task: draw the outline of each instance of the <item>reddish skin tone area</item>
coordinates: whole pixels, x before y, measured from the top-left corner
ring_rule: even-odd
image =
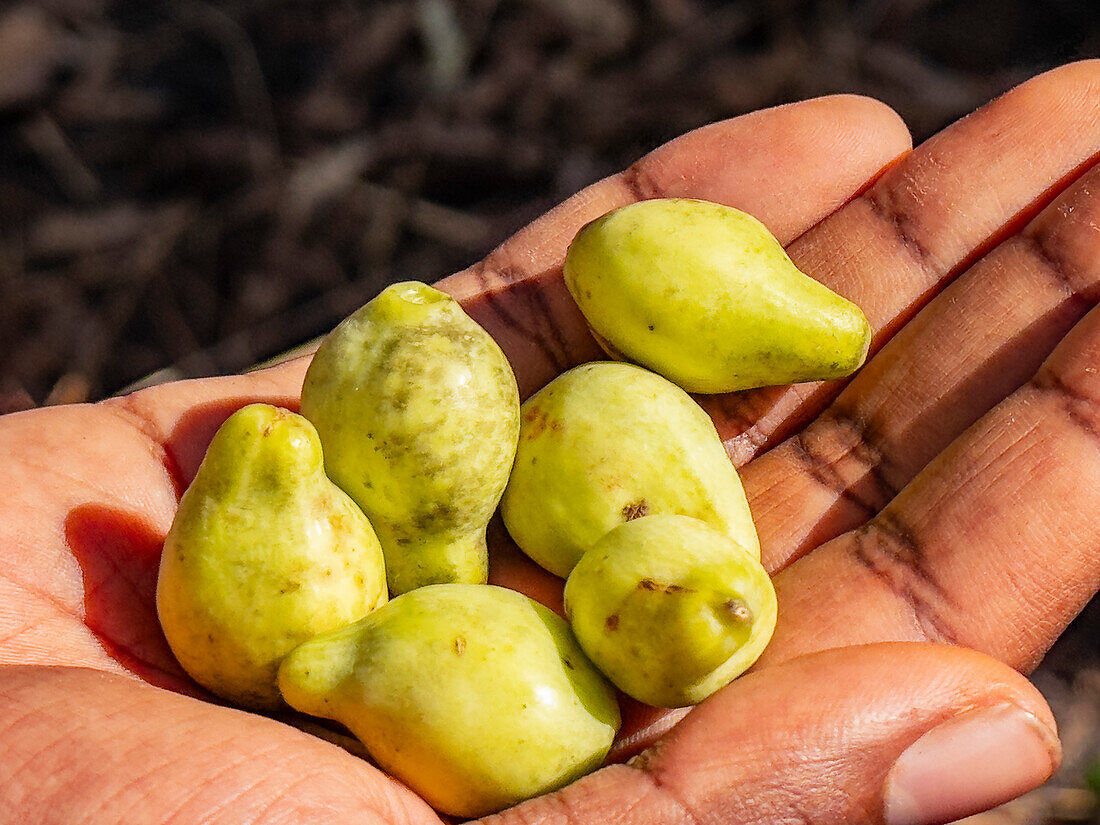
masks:
[[[652,746],[629,764],[613,764],[563,790],[498,815],[501,822],[882,822],[886,776],[905,748],[939,723],[967,710],[1009,703],[1053,729],[1049,709],[1023,677],[1100,585],[1100,310],[1093,309],[1100,294],[1100,63],[1073,64],[1032,80],[912,151],[904,125],[883,105],[851,96],[811,101],[706,127],[659,148],[626,172],[591,186],[509,240],[478,265],[441,282],[503,344],[526,396],[564,369],[599,354],[560,278],[567,241],[581,224],[617,206],[652,196],[703,197],[736,206],[763,219],[803,269],[863,306],[876,331],[870,362],[853,381],[763,390],[703,399],[742,474],[760,529],[765,564],[776,574],[780,619],[774,641],[755,670],[684,716],[629,705],[618,759]],[[98,405],[45,409],[0,418],[0,807],[21,822],[112,823],[430,823],[440,821],[420,799],[366,762],[283,723],[214,704],[181,672],[156,625],[153,597],[159,550],[176,505],[216,427],[235,409],[257,400],[295,408],[306,363],[300,360],[255,374],[166,385]],[[521,558],[496,523],[492,526],[493,577],[560,608],[560,583]],[[1059,756],[1051,733],[1050,770]]]

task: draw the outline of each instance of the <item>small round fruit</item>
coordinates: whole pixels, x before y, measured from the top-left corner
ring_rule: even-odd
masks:
[[[569,247],[564,265],[565,282],[598,340],[611,355],[642,364],[691,392],[712,393],[847,376],[861,365],[867,353],[872,330],[860,308],[797,269],[778,242],[758,219],[731,207],[694,199],[650,199],[617,209],[583,227]]]
[[[581,365],[564,373],[526,401],[521,408],[519,443],[514,466],[500,505],[504,524],[519,547],[542,567],[564,578],[593,542],[618,525],[646,515],[673,513],[697,517],[729,536],[750,552],[759,555],[759,543],[744,490],[711,419],[686,392],[657,374],[631,364],[600,362]]]
[[[621,722],[614,690],[585,656],[563,619],[521,593],[490,585],[442,584],[427,586],[399,596],[361,622],[306,642],[286,658],[279,672],[279,685],[288,703],[303,712],[337,720],[352,731],[382,768],[410,786],[440,812],[463,817],[481,816],[561,787],[602,764]]]
[[[394,283],[336,327],[319,347],[305,375],[301,398],[301,413],[316,426],[324,448],[326,472],[364,511],[376,531],[384,551],[390,592],[396,595],[426,584],[451,582],[484,583],[487,579],[486,527],[508,479],[518,436],[519,397],[515,376],[499,345],[451,297],[420,282]]]
[[[570,574],[565,589],[565,609],[577,637],[588,656],[615,685],[636,700],[659,707],[695,705],[742,673],[759,657],[771,637],[776,621],[776,597],[770,578],[757,559],[722,534],[697,519],[676,515],[654,515],[631,521],[607,533],[581,559]]]
[[[269,710],[284,707],[274,680],[281,658],[304,640],[361,618],[387,599],[382,549],[367,519],[351,499],[325,476],[318,434],[305,418],[266,404],[252,404],[234,413],[218,430],[191,485],[184,494],[163,548],[156,592],[158,613],[165,636],[181,665],[196,681],[221,697],[250,708]]]

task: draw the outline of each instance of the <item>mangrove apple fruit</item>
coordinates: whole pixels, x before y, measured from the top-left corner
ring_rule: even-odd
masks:
[[[565,608],[576,636],[593,662],[625,693],[642,702],[660,707],[677,707],[699,703],[748,668],[759,657],[771,637],[776,621],[776,597],[770,578],[758,560],[728,538],[697,519],[675,515],[653,515],[630,522],[608,532],[578,561],[565,586]]]
[[[459,817],[479,817],[565,785],[602,764],[621,722],[614,690],[586,658],[564,620],[520,593],[490,585],[444,584],[421,588],[398,597],[358,623],[308,641],[283,660],[278,682],[288,703],[303,712],[339,721],[361,740],[379,766],[411,787],[439,811]]]
[[[485,530],[506,483],[517,443],[519,398],[515,375],[497,343],[448,296],[422,283],[409,282],[392,285],[336,327],[322,342],[306,374],[301,399],[301,411],[316,427],[323,443],[327,473],[361,506],[377,532],[385,554],[390,591],[396,595],[427,584],[453,582],[484,583],[487,577]]]
[[[500,505],[504,523],[519,547],[540,565],[559,576],[566,577],[583,553],[612,528],[634,519],[658,513],[676,513],[702,519],[758,557],[759,543],[743,487],[710,418],[688,394],[659,375],[634,365],[612,362],[587,363],[564,373],[526,401],[521,410],[520,440],[513,472]]]
[[[564,266],[566,284],[596,336],[611,355],[649,367],[690,392],[715,393],[847,376],[864,363],[872,331],[860,308],[801,272],[762,223],[744,212],[718,204],[690,199],[658,199],[643,201],[615,210],[583,227],[569,247]]]
[[[164,545],[157,585],[157,607],[164,634],[181,665],[197,682],[218,695],[246,707],[269,710],[283,706],[274,678],[281,658],[306,639],[363,617],[387,598],[382,551],[369,522],[352,500],[324,475],[320,441],[313,427],[302,417],[266,404],[253,404],[234,413],[218,430],[191,485],[185,491]]]

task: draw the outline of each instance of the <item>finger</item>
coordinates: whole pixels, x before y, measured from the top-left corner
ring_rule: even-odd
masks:
[[[757,112],[698,129],[655,150],[622,173],[593,184],[505,242],[478,265],[445,280],[439,285],[460,300],[469,313],[498,339],[512,363],[524,397],[567,368],[601,355],[561,278],[561,265],[569,242],[581,226],[608,211],[641,199],[663,196],[703,198],[736,206],[759,218],[785,243],[851,198],[911,144],[907,131],[893,112],[881,104],[865,98],[840,95]]]
[[[0,765],[0,803],[18,822],[88,822],[91,811],[96,822],[161,823],[342,823],[404,823],[408,825],[439,825],[439,819],[422,800],[365,762],[328,743],[268,719],[171,694],[124,677],[65,667],[0,667],[0,723],[5,749]]]
[[[1094,309],[1072,330],[1030,381],[986,415],[924,469],[898,497],[865,527],[843,535],[792,564],[775,578],[780,607],[778,627],[760,666],[786,660],[810,650],[883,639],[931,639],[981,650],[1018,669],[1029,670],[1100,587],[1100,321],[1100,308]]]
[[[862,306],[875,331],[871,352],[875,351],[956,274],[1039,209],[1100,152],[1100,109],[1095,105],[1100,89],[1100,61],[1088,61],[1053,70],[1024,84],[929,140],[889,170],[865,193],[791,244],[788,251],[802,270]],[[840,381],[754,391],[704,400],[734,461],[739,465],[785,438],[827,405],[842,387]]]
[[[1038,786],[1050,776],[1061,757],[1053,720],[1039,693],[1014,671],[972,652],[933,645],[871,645],[830,651],[742,677],[693,710],[678,727],[630,764],[610,766],[555,794],[535,799],[489,820],[495,823],[589,822],[646,823],[661,822],[804,823],[881,822],[898,825],[944,822],[991,807]]]
[[[872,359],[825,413],[800,432],[743,468],[742,477],[760,536],[764,563],[774,571],[828,540],[861,524],[881,510],[918,471],[978,418],[1031,377],[1058,342],[1100,298],[1100,165],[1095,165],[1018,234],[1009,238],[939,294]]]

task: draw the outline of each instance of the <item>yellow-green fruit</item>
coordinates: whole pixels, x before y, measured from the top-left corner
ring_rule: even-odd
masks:
[[[164,633],[179,662],[196,681],[221,697],[254,709],[272,709],[283,706],[275,680],[281,658],[306,639],[363,617],[387,599],[382,550],[369,522],[352,500],[324,475],[320,441],[313,427],[302,417],[269,405],[253,404],[234,413],[217,432],[191,485],[185,492],[164,545],[157,586],[157,607]]]
[[[673,515],[655,515],[627,523],[609,532],[585,554],[568,578],[565,589],[565,608],[576,636],[594,664],[625,693],[642,702],[660,707],[679,707],[700,702],[746,670],[759,657],[770,639],[776,623],[776,596],[770,579],[758,560],[728,538],[697,519]]]
[[[759,543],[742,485],[710,418],[683,390],[653,372],[625,363],[599,362],[582,365],[564,373],[526,401],[521,410],[520,440],[514,468],[500,506],[505,525],[518,546],[544,568],[564,578],[592,544],[614,527],[641,516],[660,513],[684,514],[705,521],[758,557]]]
[[[872,330],[860,308],[798,270],[766,227],[750,215],[720,204],[688,199],[659,199],[640,202],[614,211],[584,226],[570,245],[564,266],[565,282],[595,334],[611,355],[647,366],[691,392],[713,393],[847,376],[860,366],[866,356]]]
[[[316,426],[324,446],[327,473],[362,507],[377,532],[385,554],[390,591],[396,595],[427,584],[454,582],[485,583],[487,576],[485,530],[506,482],[516,449],[519,401],[515,375],[497,343],[447,295],[421,283],[408,282],[392,285],[339,325],[321,344],[305,376],[301,402],[302,413]]]
[[[407,784],[441,812],[462,817],[479,817],[567,784],[602,764],[621,722],[613,689],[586,658],[565,622],[549,610],[517,592],[489,585],[444,584],[422,588],[400,596],[359,623],[306,642],[283,661],[278,682],[288,703],[303,712],[337,720],[353,732],[383,769]]]

